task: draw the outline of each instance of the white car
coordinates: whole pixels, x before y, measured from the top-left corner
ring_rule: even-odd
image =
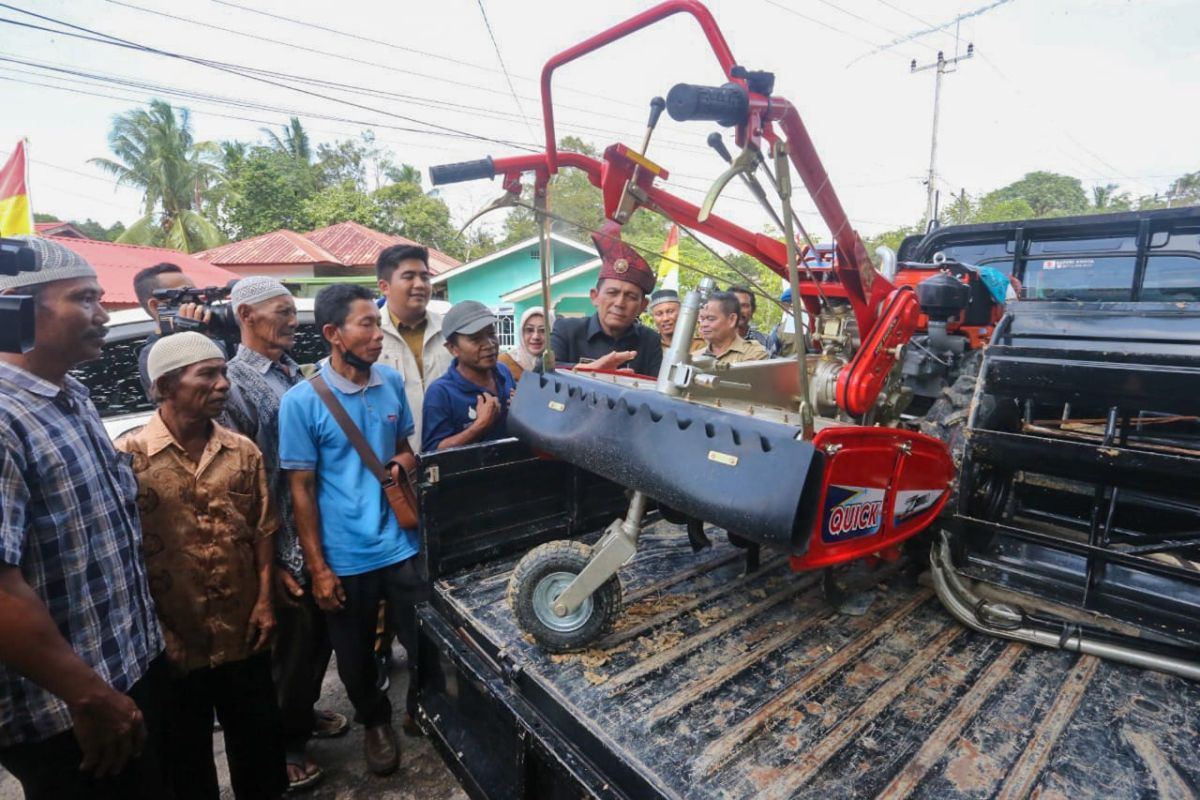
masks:
[[[89,388],[91,397],[101,416],[107,433],[113,439],[127,431],[144,425],[154,410],[154,404],[147,399],[142,389],[138,368],[138,355],[154,326],[148,314],[139,308],[113,312],[103,353],[99,359],[79,366],[71,372]],[[315,326],[313,312],[314,300],[310,298],[296,298],[299,323],[292,355],[300,364],[315,363],[327,356],[325,342]],[[430,301],[430,309],[443,314],[450,306],[449,302]]]

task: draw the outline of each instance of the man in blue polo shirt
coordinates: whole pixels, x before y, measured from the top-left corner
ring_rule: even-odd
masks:
[[[508,368],[498,361],[499,347],[495,329],[496,319],[487,306],[475,301],[465,301],[453,306],[443,319],[442,331],[453,360],[448,370],[430,385],[424,399],[422,451],[426,452],[505,438],[508,403],[516,384]]]
[[[393,772],[399,764],[399,743],[391,724],[392,709],[387,695],[377,686],[373,654],[379,605],[386,599],[390,624],[409,653],[415,653],[415,605],[426,593],[416,560],[419,547],[418,531],[401,529],[377,479],[366,466],[310,381],[293,386],[282,398],[279,415],[281,468],[288,471],[296,526],[317,605],[325,611],[340,676],[355,710],[355,721],[367,727],[364,745],[368,767],[378,775]],[[396,457],[411,471],[417,465],[407,440],[414,428],[400,373],[376,363],[384,344],[379,311],[370,292],[362,286],[338,284],[323,289],[315,301],[314,318],[332,353],[319,375],[382,463]],[[416,709],[412,681],[407,704],[410,715]]]

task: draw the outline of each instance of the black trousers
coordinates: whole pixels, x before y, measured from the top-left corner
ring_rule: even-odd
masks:
[[[340,578],[346,597],[345,605],[340,611],[326,612],[330,638],[337,656],[338,672],[355,711],[355,721],[367,727],[373,727],[391,721],[392,709],[387,695],[376,687],[377,668],[373,658],[379,603],[386,600],[389,627],[409,653],[409,670],[414,669],[416,658],[416,632],[415,605],[427,597],[428,588],[419,571],[419,557],[415,556],[394,565],[358,575]],[[406,707],[411,715],[416,711],[415,681],[410,680]]]
[[[309,591],[292,603],[281,601],[276,603],[276,636],[272,656],[272,670],[281,717],[285,749],[289,756],[302,755],[314,729],[314,707],[320,697],[322,684],[332,653],[325,614],[317,606]]]
[[[282,730],[271,675],[270,655],[263,653],[244,660],[195,670],[170,680],[167,705],[169,720],[164,751],[177,800],[218,800],[219,792],[213,749],[213,710],[223,729],[232,787],[237,800],[255,800],[280,797],[287,787]]]
[[[112,778],[96,779],[79,770],[83,755],[72,731],[67,731],[39,742],[15,745],[0,751],[0,764],[21,782],[26,800],[153,800],[173,797],[164,769],[162,746],[164,734],[164,704],[169,682],[165,660],[161,655],[150,666],[147,672],[128,692],[143,714],[147,731],[146,743],[142,756],[131,761],[120,774]]]

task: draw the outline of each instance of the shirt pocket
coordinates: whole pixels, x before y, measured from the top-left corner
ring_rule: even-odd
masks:
[[[226,491],[219,500],[214,501],[222,510],[223,514],[227,519],[233,538],[237,540],[252,541],[256,538],[255,534],[258,521],[258,505],[255,494],[231,491]]]

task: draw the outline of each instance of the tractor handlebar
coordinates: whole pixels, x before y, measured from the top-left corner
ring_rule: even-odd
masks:
[[[720,125],[727,127],[744,122],[749,112],[749,95],[744,87],[735,83],[729,83],[718,87],[704,86],[681,83],[672,87],[667,97],[667,111],[675,121],[713,121]]]
[[[483,159],[440,165],[430,167],[430,179],[433,186],[482,179],[492,179],[496,173],[494,162],[491,156]]]

